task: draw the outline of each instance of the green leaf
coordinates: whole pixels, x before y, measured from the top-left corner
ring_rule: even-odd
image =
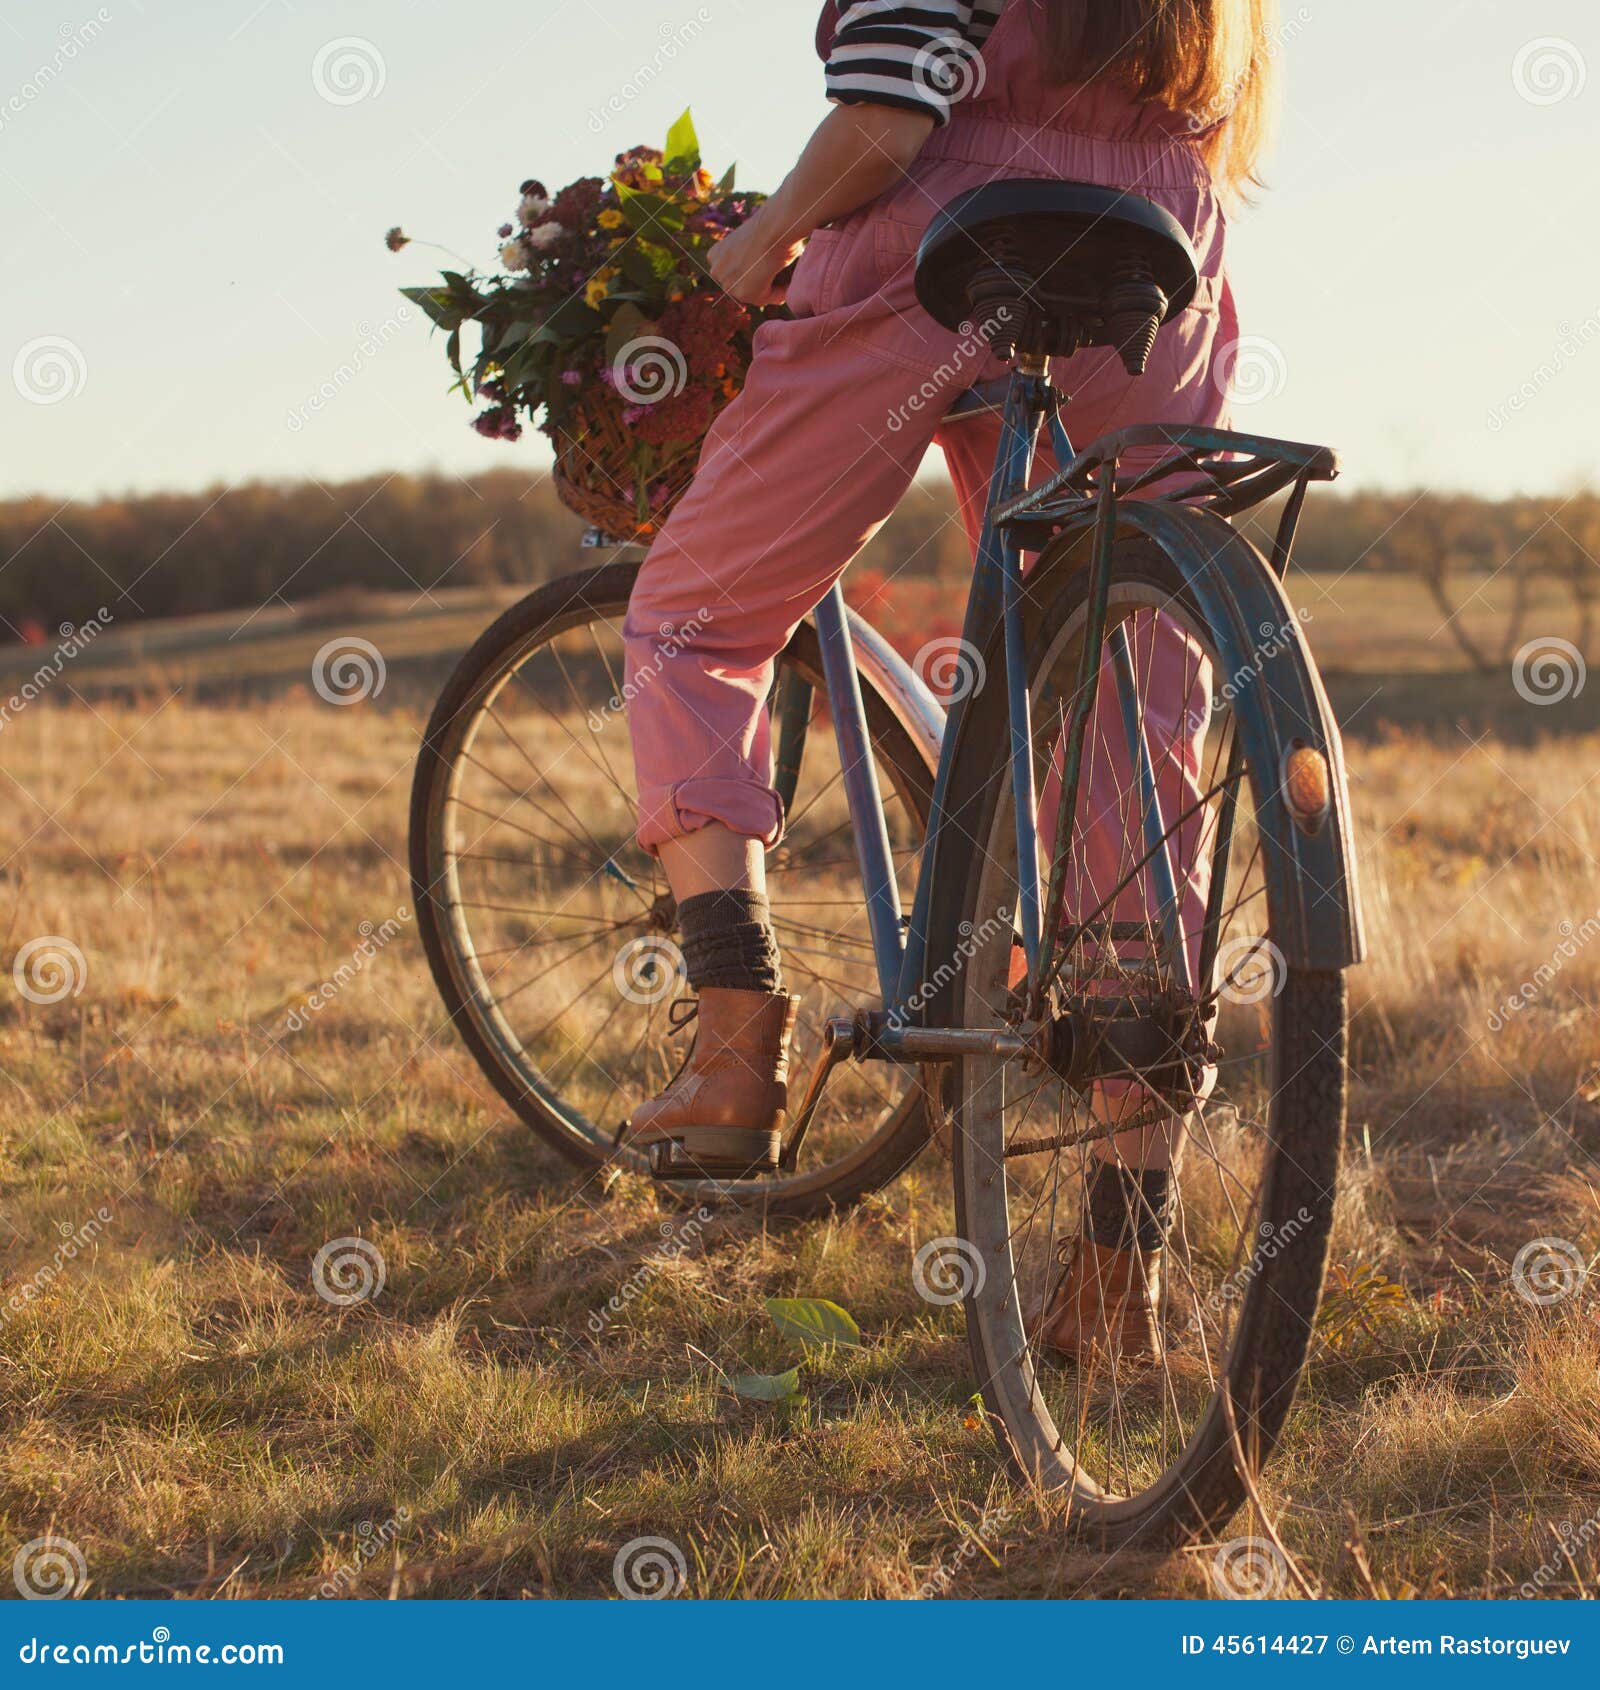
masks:
[[[447,345],[447,356],[451,365],[459,378],[463,375],[460,354],[461,342],[461,332],[459,326],[450,333]]]
[[[542,387],[547,387],[551,369],[558,356],[557,350],[531,337],[506,359],[503,368],[503,376],[508,389],[515,389],[535,381]]]
[[[717,184],[716,191],[719,196],[731,193],[735,185],[736,175],[736,164],[731,164]]]
[[[527,320],[517,320],[507,325],[494,341],[492,349],[497,356],[504,356],[523,343],[534,332],[535,324]],[[486,334],[485,349],[490,350]]]
[[[605,354],[607,361],[614,364],[624,347],[630,342],[638,338],[647,320],[636,304],[624,303],[614,312],[606,332]]]
[[[631,188],[618,182],[617,187],[620,208],[630,227],[642,236],[664,241],[683,230],[686,216],[683,206],[666,197]]]
[[[448,290],[440,288],[412,287],[400,289],[402,296],[419,306],[436,326],[451,329],[458,327],[466,315],[460,307],[452,303]]]
[[[588,336],[598,330],[603,320],[599,312],[589,305],[582,295],[575,294],[567,297],[554,307],[528,338],[528,344],[551,342],[565,343]]]
[[[664,150],[665,169],[670,173],[691,173],[698,168],[701,161],[700,146],[690,110],[686,109],[669,129]]]
[[[468,315],[474,314],[490,303],[488,298],[478,292],[469,279],[457,272],[447,270],[442,272],[450,300]]]
[[[859,1347],[861,1343],[859,1328],[851,1315],[833,1301],[811,1298],[768,1298],[765,1305],[773,1321],[784,1335],[798,1340],[808,1351],[836,1345]]]
[[[799,1369],[797,1365],[786,1372],[774,1375],[748,1374],[734,1377],[731,1382],[735,1394],[750,1400],[771,1403],[785,1401],[798,1393]]]

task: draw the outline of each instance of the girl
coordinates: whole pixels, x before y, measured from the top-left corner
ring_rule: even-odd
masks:
[[[967,422],[943,435],[926,384],[949,383],[945,410],[963,388],[1001,372],[979,343],[935,325],[913,299],[913,254],[932,215],[963,190],[1004,177],[1057,177],[1125,190],[1162,204],[1190,234],[1202,277],[1193,304],[1162,331],[1136,394],[1114,351],[1083,352],[1071,362],[1072,429],[1085,442],[1128,420],[1226,426],[1217,359],[1239,332],[1223,267],[1224,203],[1252,180],[1270,105],[1272,0],[829,0],[816,35],[833,109],[771,200],[714,250],[712,272],[729,294],[752,305],[776,299],[775,276],[804,250],[786,295],[793,319],[762,328],[745,389],[711,429],[694,482],[648,553],[625,622],[642,845],[658,854],[676,897],[683,955],[698,1002],[697,1042],[678,1077],[631,1118],[634,1144],[670,1139],[706,1173],[733,1178],[774,1169],[784,1120],[794,1000],[786,995],[765,892],[764,855],[781,834],[765,706],[776,654],[901,499],[930,443],[943,445],[969,537],[980,527],[998,425]],[[1044,1340],[1071,1356],[1097,1344],[1133,1357],[1160,1352],[1153,1307],[1177,1146],[1174,1133],[1146,1129],[1099,1141],[1078,1254],[1043,1315]],[[1158,617],[1141,632],[1147,733],[1178,748],[1204,719],[1204,691],[1182,636]],[[1117,863],[1121,837],[1090,838],[1076,876],[1091,893],[1097,857]],[[1188,899],[1204,904],[1205,854],[1179,841]]]

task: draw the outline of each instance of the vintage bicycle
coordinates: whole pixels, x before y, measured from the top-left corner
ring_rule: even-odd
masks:
[[[1003,390],[966,393],[953,416],[1000,410],[1000,445],[961,638],[971,669],[947,711],[883,638],[830,591],[781,654],[770,703],[786,834],[768,866],[774,920],[804,1003],[794,1069],[805,1080],[775,1177],[669,1187],[684,1198],[792,1218],[826,1212],[885,1185],[937,1138],[953,1170],[957,1233],[918,1266],[961,1294],[979,1390],[1015,1472],[1066,1496],[1071,1517],[1105,1541],[1182,1542],[1225,1522],[1279,1433],[1306,1355],[1325,1268],[1345,1106],[1346,971],[1362,946],[1340,738],[1283,580],[1308,485],[1337,473],[1330,449],[1205,428],[1132,425],[1076,450],[1049,369],[1086,346],[1115,346],[1131,374],[1196,288],[1195,259],[1180,225],[1148,200],[1087,184],[1017,179],[968,191],[933,218],[917,256],[917,297],[948,328],[977,322],[1010,371]],[[418,920],[444,1004],[476,1060],[520,1118],[593,1176],[641,1161],[618,1129],[674,1067],[675,905],[655,865],[636,845],[620,629],[637,563],[613,561],[544,585],[505,613],[462,659],[428,723],[413,790],[411,857]],[[1129,1085],[1190,1125],[1163,1299],[1170,1341],[1158,1367],[1057,1367],[1035,1352],[1034,1315],[1076,1227],[1088,1150],[1109,1129],[1095,1098]],[[1166,744],[1145,730],[1141,631],[1157,616],[1180,629],[1204,706],[1192,727],[1192,802],[1163,814]],[[1124,861],[1092,908],[1075,881],[1088,761],[1116,735],[1126,773]],[[1202,916],[1185,920],[1175,861],[1182,839],[1210,862]],[[1229,521],[1283,493],[1271,541],[1261,550]],[[1029,487],[1042,435],[1058,468]]]

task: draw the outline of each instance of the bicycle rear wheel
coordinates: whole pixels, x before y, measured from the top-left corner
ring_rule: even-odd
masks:
[[[659,1090],[680,1062],[688,1037],[668,1024],[670,1001],[687,993],[676,943],[676,908],[658,864],[634,842],[635,790],[626,719],[620,628],[638,566],[620,562],[551,582],[505,612],[464,657],[439,698],[425,734],[413,785],[410,842],[414,902],[427,957],[451,1021],[502,1097],[528,1125],[582,1169],[646,1166],[616,1135],[635,1103]],[[788,805],[786,837],[768,858],[769,891],[789,989],[802,995],[792,1071],[797,1092],[820,1056],[825,1018],[876,1003],[878,989],[816,636],[805,624],[779,661],[779,684],[813,689],[815,707]],[[848,1204],[893,1179],[926,1143],[926,1121],[918,1075],[855,1064],[834,1071],[795,1173],[736,1183],[677,1183],[665,1188],[682,1200],[758,1208],[771,1215],[805,1216]],[[864,705],[904,901],[912,897],[932,785],[929,758],[864,675]]]
[[[983,1397],[1005,1453],[1018,1474],[1064,1495],[1069,1521],[1104,1542],[1179,1543],[1216,1530],[1245,1499],[1241,1464],[1264,1461],[1280,1432],[1303,1364],[1322,1285],[1344,1114],[1345,993],[1342,973],[1290,969],[1275,939],[1275,896],[1256,807],[1280,801],[1278,779],[1244,756],[1236,719],[1252,695],[1225,684],[1215,637],[1172,561],[1145,537],[1117,539],[1103,647],[1127,636],[1140,700],[1149,696],[1150,666],[1183,653],[1179,692],[1196,732],[1187,808],[1162,807],[1166,848],[1198,849],[1214,868],[1200,918],[1174,943],[1152,884],[1143,797],[1132,775],[1110,798],[1103,783],[1121,716],[1096,704],[1084,757],[1098,756],[1097,843],[1088,838],[1089,794],[1080,790],[1066,861],[1102,864],[1092,892],[1078,884],[1062,923],[1058,1009],[1078,1011],[1078,1038],[1102,1038],[1108,1002],[1144,1016],[1187,1002],[1192,1025],[1221,1045],[1209,1097],[1146,1069],[1140,1098],[1182,1149],[1158,1311],[1167,1347],[1155,1364],[1122,1364],[1111,1348],[1065,1364],[1039,1344],[1038,1313],[1061,1275],[1082,1223],[1091,1159],[1104,1155],[1127,1059],[1092,1055],[1068,1083],[1061,1061],[976,1056],[950,1064],[959,1249],[965,1257],[967,1331]],[[992,686],[976,699],[953,773],[950,810],[975,841],[975,869],[961,886],[937,870],[929,955],[968,958],[935,1011],[938,1025],[1002,1029],[1020,1020],[1017,859],[1009,773],[995,752],[1007,732],[1004,689]],[[1056,815],[1049,777],[1072,711],[1088,620],[1088,536],[1046,552],[1029,581],[1027,647],[1045,868]],[[1159,786],[1176,787],[1175,743],[1150,745]],[[1107,838],[1114,839],[1115,873],[1105,874]]]

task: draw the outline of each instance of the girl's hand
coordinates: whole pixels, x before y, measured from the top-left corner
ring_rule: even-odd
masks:
[[[747,305],[758,306],[780,303],[784,293],[773,284],[777,275],[803,251],[802,242],[787,242],[775,250],[762,238],[759,214],[717,242],[710,252],[708,264],[713,279],[731,297]]]

